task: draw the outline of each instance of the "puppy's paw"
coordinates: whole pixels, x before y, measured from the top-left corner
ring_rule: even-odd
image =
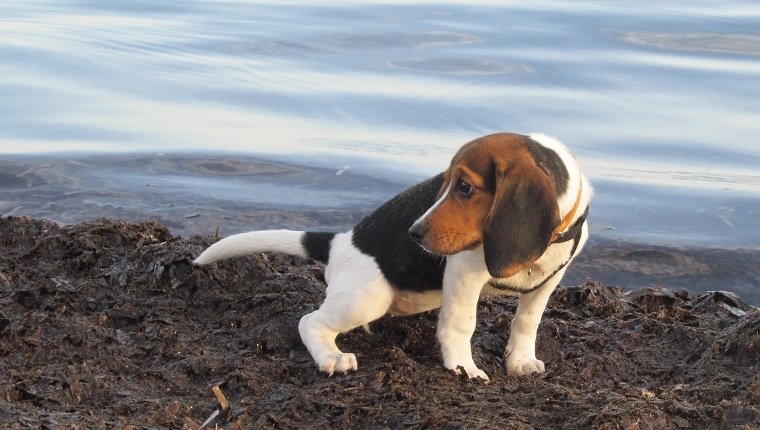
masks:
[[[356,355],[352,353],[332,353],[334,354],[329,354],[319,360],[317,364],[320,370],[330,376],[337,372],[338,373],[346,373],[349,371],[354,371],[358,369]]]
[[[473,364],[467,367],[460,365],[448,369],[458,375],[462,374],[462,369],[469,379],[479,378],[486,382],[491,381],[487,374],[476,366]]]
[[[529,375],[535,373],[541,374],[545,372],[545,367],[544,362],[533,357],[516,355],[517,354],[508,354],[506,362],[507,371],[509,375],[518,376]]]

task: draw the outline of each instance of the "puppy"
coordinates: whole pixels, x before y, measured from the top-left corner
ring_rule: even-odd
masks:
[[[299,334],[319,369],[329,375],[357,369],[356,354],[341,351],[336,344],[336,336],[386,315],[410,315],[440,307],[437,334],[445,368],[458,372],[462,368],[470,378],[489,378],[473,361],[470,342],[476,325],[476,305],[481,294],[508,294],[520,296],[505,354],[507,373],[517,376],[545,371],[544,363],[536,358],[535,347],[538,326],[549,297],[567,268],[588,239],[587,215],[592,189],[573,156],[561,142],[542,134],[525,135],[498,133],[468,142],[455,154],[447,170],[400,193],[358,223],[352,230],[343,233],[305,232],[282,230],[257,231],[229,236],[210,246],[194,262],[202,266],[225,258],[266,251],[281,252],[325,262],[326,299],[319,309],[300,318]]]

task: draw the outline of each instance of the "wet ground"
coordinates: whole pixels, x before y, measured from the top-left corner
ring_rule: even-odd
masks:
[[[515,310],[514,298],[486,298],[479,304],[479,322],[473,339],[475,362],[491,376],[491,382],[470,381],[443,370],[435,338],[436,312],[403,318],[384,318],[370,325],[371,335],[359,329],[339,337],[339,346],[358,355],[359,371],[329,378],[317,372],[295,331],[299,317],[318,306],[323,296],[322,268],[310,261],[274,254],[238,258],[203,268],[192,267],[191,261],[213,238],[178,238],[159,224],[100,221],[66,226],[22,217],[0,217],[0,347],[0,420],[5,428],[196,428],[218,410],[209,428],[517,428],[683,429],[698,428],[756,429],[760,420],[760,312],[731,293],[702,293],[654,288],[625,293],[598,280],[560,288],[553,296],[539,329],[538,354],[547,364],[547,372],[541,376],[509,377],[502,368],[509,324]]]

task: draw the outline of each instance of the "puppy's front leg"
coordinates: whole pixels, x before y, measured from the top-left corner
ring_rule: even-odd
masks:
[[[535,349],[538,327],[549,298],[562,277],[564,269],[552,277],[543,287],[530,293],[520,295],[516,314],[512,322],[510,337],[506,349],[506,366],[509,374],[519,376],[534,373],[544,373],[545,369],[544,362],[536,358]]]
[[[448,257],[446,270],[444,274],[442,303],[439,316],[437,335],[442,351],[444,367],[459,373],[458,366],[462,367],[470,378],[481,378],[488,381],[488,376],[476,366],[472,357],[471,344],[471,339],[476,326],[477,303],[483,286],[489,277],[488,273],[483,264],[483,255],[481,251],[465,251]]]

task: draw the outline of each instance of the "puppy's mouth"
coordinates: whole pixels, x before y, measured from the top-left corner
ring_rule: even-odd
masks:
[[[482,245],[482,240],[476,240],[462,250],[465,250],[470,251],[476,249]]]
[[[427,252],[431,254],[443,256],[449,256],[457,254],[464,251],[469,251],[474,250],[481,246],[483,241],[477,240],[465,245],[465,246],[453,248],[440,248],[432,247],[423,240],[418,243],[421,248]]]
[[[447,231],[441,232],[429,229],[426,223],[417,221],[409,228],[409,237],[419,245],[422,249],[431,254],[444,256],[449,255],[453,255],[463,251],[475,249],[482,245],[482,239],[469,237],[460,234],[452,233]]]

